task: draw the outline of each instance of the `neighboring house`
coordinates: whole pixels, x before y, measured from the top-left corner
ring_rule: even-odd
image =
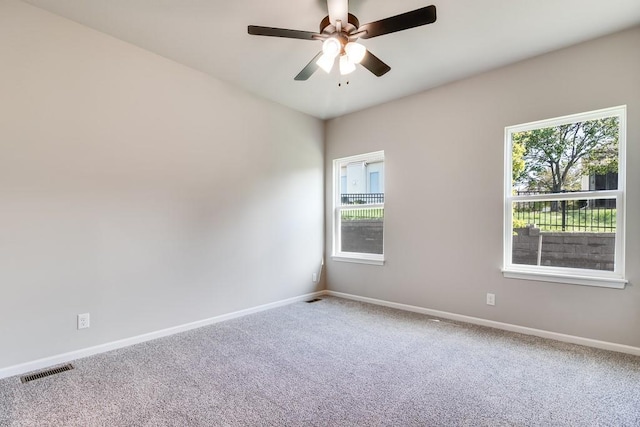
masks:
[[[341,194],[359,194],[384,193],[384,172],[383,161],[378,162],[358,162],[350,163],[346,166],[341,168],[340,175]]]
[[[618,172],[611,172],[604,174],[592,174],[588,176],[582,176],[581,190],[586,191],[609,190],[614,190],[618,189]],[[591,207],[602,207],[615,208],[615,199],[601,199],[597,200],[591,201]]]

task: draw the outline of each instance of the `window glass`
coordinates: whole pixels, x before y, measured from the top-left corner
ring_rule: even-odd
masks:
[[[334,165],[336,177],[336,183],[334,229],[334,256],[347,259],[369,261],[374,263],[383,261],[384,247],[384,152],[372,153],[335,160]]]
[[[533,273],[554,274],[560,276],[585,276],[615,280],[624,278],[624,190],[623,180],[624,150],[624,127],[625,109],[621,107],[511,127],[506,129],[506,150],[507,156],[505,202],[505,269]]]

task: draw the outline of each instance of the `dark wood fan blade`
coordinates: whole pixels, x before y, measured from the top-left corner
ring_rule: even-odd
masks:
[[[302,81],[309,79],[310,77],[319,67],[316,62],[319,59],[323,52],[321,50],[300,72],[293,80]]]
[[[323,37],[320,34],[312,32],[296,30],[267,27],[249,25],[248,28],[248,33],[252,35],[256,35],[288,38],[310,40],[315,40],[319,37]]]
[[[360,37],[366,39],[404,30],[432,23],[436,21],[436,8],[433,4],[426,7],[363,25],[359,27],[358,32],[365,30],[367,32]]]
[[[368,50],[364,58],[360,64],[366,68],[378,77],[379,77],[387,73],[391,68],[385,63],[378,58],[369,51]]]

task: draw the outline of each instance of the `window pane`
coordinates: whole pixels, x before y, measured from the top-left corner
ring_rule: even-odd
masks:
[[[620,106],[512,126],[505,128],[507,154],[505,166],[505,188],[504,271],[505,277],[522,278],[609,287],[624,287],[625,279],[624,227],[625,157],[625,134],[626,106]]]
[[[342,209],[340,213],[341,243],[341,252],[347,252],[377,254],[383,254],[383,232],[384,208],[354,208],[352,209]]]
[[[334,184],[337,191],[335,195],[336,205],[335,220],[336,218],[333,251],[334,256],[342,256],[347,259],[373,261],[383,261],[384,249],[383,245],[384,209],[385,196],[384,191],[384,152],[379,151],[335,160],[334,165],[336,175]]]
[[[379,204],[384,203],[383,180],[383,161],[371,162],[361,161],[359,162],[354,162],[341,166],[340,173],[340,197],[341,205]]]
[[[581,200],[531,201],[513,203],[513,222],[512,263],[517,264],[613,271],[615,262],[616,218],[615,199],[589,199]]]
[[[612,190],[618,188],[618,157],[619,117],[608,117],[595,120],[578,121],[573,123],[513,133],[511,150],[512,154],[512,191],[537,191],[554,193],[572,191]]]

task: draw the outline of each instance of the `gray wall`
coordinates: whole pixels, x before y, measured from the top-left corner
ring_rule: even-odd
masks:
[[[317,271],[323,252],[323,122],[256,98],[201,73],[17,1],[0,1],[0,295],[0,368],[182,324],[315,291],[310,274]],[[91,329],[76,331],[76,313],[91,312]]]
[[[327,285],[331,290],[589,338],[640,347],[640,263],[640,62],[640,27],[545,55],[413,96],[329,121],[326,126],[326,152],[327,247],[330,247],[332,159],[385,149],[385,239],[386,265],[376,266],[328,261]],[[624,104],[628,106],[627,278],[632,282],[623,290],[502,278],[500,268],[502,263],[503,159],[505,126],[609,107]],[[486,292],[496,293],[496,307],[486,306]]]

